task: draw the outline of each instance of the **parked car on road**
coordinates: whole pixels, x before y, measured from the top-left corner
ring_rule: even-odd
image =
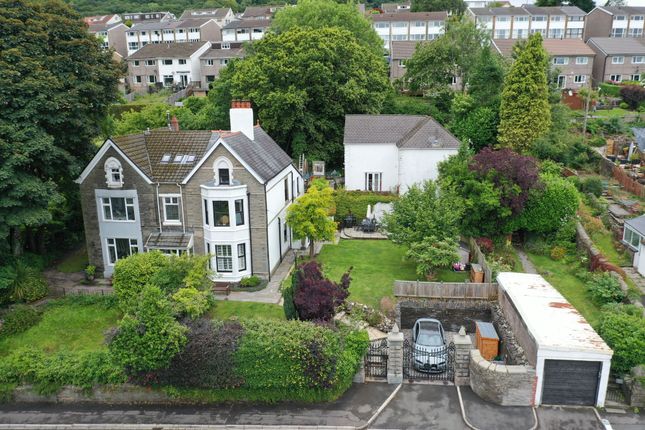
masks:
[[[448,356],[444,330],[440,321],[430,318],[421,318],[416,321],[413,327],[412,333],[413,347],[413,357],[415,369],[422,372],[435,373],[440,373],[446,371],[447,356]]]

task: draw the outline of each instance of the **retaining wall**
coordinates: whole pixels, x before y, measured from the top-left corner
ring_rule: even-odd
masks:
[[[469,376],[471,389],[483,399],[504,406],[528,406],[533,405],[533,385],[535,378],[535,369],[531,366],[495,364],[483,358],[478,349],[472,349],[470,353]]]
[[[488,300],[478,299],[441,299],[427,298],[399,297],[396,307],[397,324],[402,329],[411,329],[418,318],[435,318],[442,322],[444,329],[448,331],[458,331],[463,324],[469,333],[475,333],[475,321],[481,321],[492,322],[491,306],[492,302]]]

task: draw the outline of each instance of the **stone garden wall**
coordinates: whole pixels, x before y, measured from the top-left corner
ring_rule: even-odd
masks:
[[[504,406],[528,406],[533,405],[534,396],[535,370],[532,366],[495,364],[484,359],[478,349],[472,349],[470,353],[469,376],[471,389],[483,399]]]
[[[469,333],[475,333],[475,321],[484,321],[488,322],[492,321],[491,305],[493,302],[480,299],[476,300],[470,299],[439,299],[400,297],[396,306],[397,323],[401,329],[411,329],[417,319],[422,318],[435,318],[441,321],[443,326],[446,331],[452,331],[456,332],[463,324]]]

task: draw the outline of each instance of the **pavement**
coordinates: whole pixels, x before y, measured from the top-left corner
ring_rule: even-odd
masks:
[[[186,428],[190,426],[220,426],[237,426],[247,428],[299,428],[305,426],[333,428],[360,428],[366,424],[394,391],[397,386],[381,383],[354,384],[341,399],[333,402],[313,405],[289,403],[274,405],[227,404],[180,406],[172,405],[115,406],[92,404],[0,404],[0,429],[16,429],[25,424],[40,425],[69,425],[65,428],[80,428],[84,425],[102,425],[106,428],[121,428],[125,425],[142,425],[137,428],[160,429],[165,427]],[[368,428],[376,430],[414,429],[469,430],[462,416],[457,390],[453,385],[431,384],[404,384],[390,403],[386,405]],[[503,407],[483,401],[467,387],[462,387],[461,391],[466,418],[471,425],[479,430],[527,430],[535,428],[533,409],[529,407]],[[568,407],[541,407],[536,409],[540,430],[603,430],[592,408]],[[609,419],[614,430],[639,430],[645,428],[645,414],[624,413],[602,415]]]

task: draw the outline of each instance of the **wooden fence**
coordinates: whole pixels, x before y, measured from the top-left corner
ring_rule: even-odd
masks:
[[[402,281],[398,280],[394,282],[394,297],[436,298],[475,299],[493,300],[497,298],[498,288],[496,283],[460,283],[438,282]]]
[[[629,176],[625,170],[608,159],[602,156],[601,161],[601,171],[606,174],[610,175],[619,182],[620,186],[627,191],[640,197],[645,199],[645,187],[641,184]]]
[[[487,263],[486,259],[483,253],[477,244],[474,238],[469,238],[469,245],[471,256],[471,262],[475,263],[480,264],[484,273],[484,282],[489,283],[493,282],[492,270]]]

